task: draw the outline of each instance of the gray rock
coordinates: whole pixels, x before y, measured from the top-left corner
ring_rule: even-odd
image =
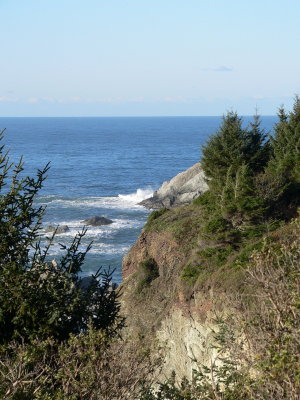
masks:
[[[55,230],[57,234],[59,234],[64,233],[69,231],[69,227],[66,225],[61,225],[56,226],[52,225],[50,225],[46,227],[45,230],[46,233],[53,233]]]
[[[163,183],[161,187],[156,191],[154,192],[153,196],[139,203],[141,205],[149,209],[159,209],[164,207],[168,208],[191,203],[193,199],[197,197],[208,189],[203,170],[202,169],[200,163],[197,163],[185,171],[181,172],[169,181]]]
[[[93,276],[87,276],[82,278],[81,278],[78,283],[78,286],[83,289],[86,290],[92,285],[97,283],[97,281],[95,277]]]
[[[108,225],[112,223],[113,223],[113,221],[107,218],[101,216],[97,216],[90,218],[80,222],[83,223],[86,225],[95,226]]]

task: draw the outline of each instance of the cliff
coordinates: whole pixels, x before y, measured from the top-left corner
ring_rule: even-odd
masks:
[[[139,336],[165,350],[165,360],[160,377],[163,382],[175,369],[178,379],[185,377],[192,379],[192,370],[202,365],[209,367],[213,364],[221,366],[215,334],[223,330],[218,320],[227,320],[225,328],[234,329],[233,341],[223,351],[229,350],[235,358],[238,350],[240,365],[246,364],[251,378],[254,364],[261,373],[268,385],[277,368],[281,368],[280,361],[276,364],[270,354],[298,354],[297,339],[290,341],[290,337],[297,338],[299,322],[296,311],[299,306],[299,265],[300,260],[299,243],[300,219],[284,224],[263,236],[255,237],[235,247],[225,242],[209,240],[203,227],[207,218],[200,203],[197,201],[190,205],[157,211],[151,214],[138,240],[123,260],[122,308],[127,320],[127,328],[131,337]],[[293,376],[297,359],[294,364],[286,368],[286,376]],[[267,363],[270,369],[270,375],[266,374],[264,368]],[[241,343],[248,343],[246,350]],[[287,342],[281,342],[282,337],[286,338]],[[250,255],[256,250],[254,258]]]
[[[205,240],[198,235],[203,222],[200,207],[193,204],[153,213],[137,241],[123,260],[123,270],[122,299],[123,307],[127,320],[128,329],[134,333],[157,340],[158,344],[166,348],[166,361],[162,372],[163,376],[169,376],[174,368],[179,377],[187,376],[191,377],[192,370],[199,363],[209,365],[213,356],[214,351],[211,346],[213,341],[213,330],[217,329],[215,322],[217,314],[221,314],[227,309],[226,292],[239,282],[239,275],[234,271],[227,273],[226,277],[219,271],[208,266],[201,269],[201,252],[215,244]]]

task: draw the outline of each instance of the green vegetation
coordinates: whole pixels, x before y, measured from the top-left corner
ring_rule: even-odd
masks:
[[[226,115],[219,130],[203,147],[202,165],[210,188],[189,206],[156,211],[149,216],[145,229],[150,234],[164,232],[170,236],[182,254],[180,269],[174,264],[165,283],[155,259],[149,257],[140,263],[134,275],[136,280],[134,287],[139,307],[159,288],[158,301],[150,305],[158,322],[159,302],[169,307],[168,297],[177,298],[178,290],[192,295],[198,290],[213,289],[215,297],[223,290],[235,313],[218,320],[219,329],[215,333],[216,357],[208,368],[200,365],[191,380],[176,381],[176,373],[164,383],[153,386],[152,373],[161,363],[161,359],[150,354],[148,345],[140,339],[122,339],[121,334],[125,321],[120,315],[119,291],[111,284],[111,273],[99,270],[86,287],[78,276],[88,249],[82,251],[80,245],[84,230],[77,235],[61,260],[51,260],[48,254],[55,232],[45,249],[40,246],[39,235],[44,209],[34,207],[34,200],[45,180],[48,165],[33,178],[24,176],[23,163],[11,165],[4,147],[0,147],[0,395],[4,400],[90,400],[94,399],[189,400],[298,400],[300,391],[299,295],[300,279],[300,218],[296,218],[300,200],[300,101],[297,96],[291,113],[279,109],[279,120],[271,138],[261,129],[258,115],[246,129],[240,116],[232,112]]]
[[[214,400],[218,399],[233,400],[299,400],[300,386],[300,346],[299,337],[300,315],[300,296],[299,292],[300,278],[300,218],[297,218],[277,241],[272,241],[264,246],[260,251],[255,251],[251,257],[251,262],[246,269],[246,275],[243,296],[237,297],[235,292],[228,296],[236,313],[218,318],[216,322],[220,329],[214,332],[215,340],[214,349],[216,353],[209,368],[199,364],[198,369],[194,371],[192,381],[184,380],[178,382],[175,374],[155,389],[146,385],[141,400]]]
[[[159,277],[159,273],[158,266],[156,262],[153,258],[150,258],[140,263],[138,271],[138,274],[137,278],[138,282],[137,287],[137,292],[140,293],[150,285],[152,281]]]
[[[207,223],[205,229],[209,233],[220,233],[223,226],[225,232],[232,231],[234,241],[241,240],[249,236],[256,237],[267,231],[271,218],[279,220],[292,218],[296,214],[296,210],[299,205],[300,181],[299,175],[300,115],[300,100],[296,97],[293,110],[288,116],[282,108],[279,113],[279,121],[276,125],[274,137],[268,140],[265,133],[260,127],[259,117],[255,116],[253,121],[248,128],[242,128],[242,120],[234,113],[228,113],[223,119],[223,123],[216,135],[211,137],[203,148],[202,167],[208,179],[209,192],[202,201],[198,199],[196,204],[201,204],[207,212],[212,211],[210,219]],[[213,205],[205,202],[208,197]]]
[[[182,279],[187,281],[190,283],[195,283],[201,271],[202,267],[199,265],[194,265],[188,264],[187,267],[186,265],[182,271],[181,277]]]
[[[149,225],[155,220],[167,212],[169,210],[166,208],[162,208],[162,209],[154,211],[149,215],[145,229],[146,228],[147,230],[147,224],[149,224]]]
[[[106,399],[121,399],[138,391],[137,376],[142,379],[149,375],[149,371],[154,365],[150,362],[148,348],[140,341],[138,351],[134,345],[120,338],[121,329],[124,325],[124,319],[120,315],[119,291],[111,282],[112,272],[99,270],[87,283],[78,276],[86,254],[90,247],[82,251],[79,244],[86,230],[79,232],[68,249],[64,247],[65,253],[60,260],[51,260],[48,254],[55,237],[55,232],[46,247],[42,249],[39,236],[44,209],[34,207],[34,201],[45,180],[48,166],[38,172],[35,178],[24,176],[22,160],[18,165],[11,164],[3,146],[0,149],[0,345],[0,398],[7,400],[70,400],[99,398]]]
[[[268,137],[260,127],[259,117],[255,116],[250,126],[244,128],[240,117],[235,113],[228,113],[216,135],[212,136],[203,148],[202,165],[207,178],[209,190],[194,200],[192,205],[173,210],[149,224],[148,231],[170,231],[174,238],[187,253],[187,261],[180,274],[182,285],[181,290],[186,290],[187,298],[193,298],[193,292],[202,292],[214,287],[214,294],[225,293],[227,299],[235,313],[219,322],[219,330],[215,334],[216,358],[210,367],[198,366],[191,381],[176,379],[176,370],[172,377],[155,388],[146,386],[142,396],[142,400],[194,400],[198,399],[257,400],[297,400],[300,395],[300,348],[299,337],[300,233],[300,220],[297,214],[300,202],[300,101],[296,96],[292,112],[286,113],[283,109],[279,110],[279,122],[275,125],[273,137]]]
[[[86,331],[89,324],[97,329],[102,329],[110,333],[120,328],[123,322],[119,315],[118,291],[110,289],[111,274],[98,271],[87,287],[83,286],[78,275],[89,247],[83,252],[79,250],[80,243],[84,230],[75,237],[70,247],[65,249],[65,254],[58,262],[49,260],[48,253],[55,236],[51,238],[46,248],[42,249],[39,240],[39,234],[44,208],[35,208],[33,204],[35,197],[43,184],[49,166],[38,172],[36,178],[24,177],[22,160],[17,166],[11,165],[2,145],[0,149],[0,219],[0,329],[1,333],[0,344],[5,344],[12,340],[19,340],[28,341],[35,337],[44,338],[52,337],[60,341],[67,339],[70,335]]]

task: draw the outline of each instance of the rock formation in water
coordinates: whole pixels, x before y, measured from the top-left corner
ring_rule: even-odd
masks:
[[[66,225],[60,225],[56,226],[50,225],[45,228],[45,233],[51,233],[56,232],[56,234],[59,234],[64,233],[69,231],[69,227]]]
[[[195,164],[195,165],[177,175],[169,181],[164,182],[158,190],[154,192],[153,196],[138,203],[149,209],[153,209],[168,208],[190,203],[194,199],[204,192],[208,188],[203,171],[199,162]]]
[[[108,225],[112,223],[113,223],[113,221],[107,218],[100,216],[96,216],[82,221],[80,222],[83,223],[86,225],[93,226],[97,226]]]

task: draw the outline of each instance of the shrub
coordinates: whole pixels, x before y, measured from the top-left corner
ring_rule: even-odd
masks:
[[[28,343],[21,343],[11,342],[6,352],[0,352],[1,361],[0,366],[0,397],[4,400],[69,400],[86,399],[119,400],[137,398],[140,390],[140,386],[145,382],[151,383],[153,368],[161,364],[160,355],[151,358],[149,346],[142,339],[130,340],[123,340],[109,337],[103,332],[89,327],[86,332],[75,336],[71,335],[69,339],[61,343],[48,339],[44,341],[36,339]]]
[[[227,220],[220,216],[216,215],[212,216],[214,217],[211,217],[205,227],[205,232],[210,233],[220,233],[224,232],[229,228],[229,224]]]
[[[156,262],[153,258],[149,258],[139,264],[138,277],[138,282],[137,291],[140,292],[142,291],[150,285],[152,281],[159,277],[159,271],[158,266]]]
[[[182,271],[181,276],[182,279],[186,281],[190,284],[194,284],[196,281],[198,277],[201,272],[202,268],[200,265],[195,265],[187,264]]]
[[[147,225],[145,226],[150,226],[152,222],[167,212],[169,210],[166,208],[162,208],[162,209],[154,211],[150,214],[147,220]]]

